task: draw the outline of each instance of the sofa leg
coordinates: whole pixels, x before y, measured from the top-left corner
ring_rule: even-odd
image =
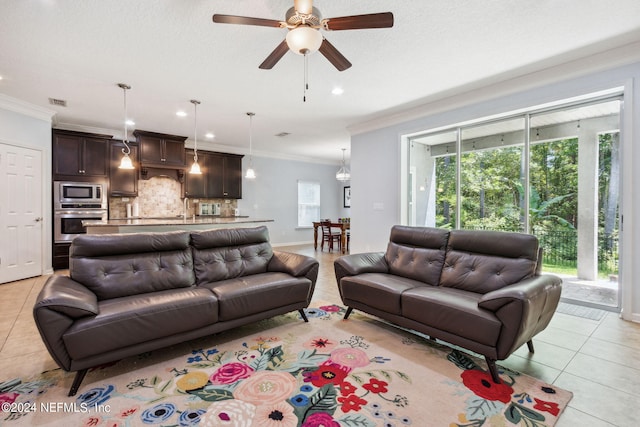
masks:
[[[347,320],[353,309],[352,307],[348,307],[346,312],[343,318],[343,320]]]
[[[532,340],[529,340],[527,343],[528,349],[530,353],[535,353],[534,348]]]
[[[305,322],[308,322],[308,318],[306,316],[306,314],[305,314],[303,309],[299,309],[298,311]]]
[[[88,371],[88,369],[84,369],[76,372],[75,378],[69,391],[68,396],[75,396],[84,378]]]
[[[496,360],[485,356],[486,362],[493,380],[495,383],[500,384],[501,382],[498,372],[496,364]]]

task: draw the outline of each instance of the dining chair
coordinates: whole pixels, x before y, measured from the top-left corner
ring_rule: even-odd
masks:
[[[327,242],[329,252],[332,251],[334,242],[337,242],[338,249],[341,249],[341,231],[338,229],[337,233],[331,226],[331,221],[326,221],[321,221],[320,225],[322,230],[321,252],[324,247],[324,243]]]

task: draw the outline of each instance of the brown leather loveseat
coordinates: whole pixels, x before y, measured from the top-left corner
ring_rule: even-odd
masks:
[[[307,320],[303,310],[310,303],[318,274],[318,262],[310,257],[272,250],[266,226],[251,228],[223,229],[197,232],[182,231],[159,233],[84,235],[77,237],[71,245],[69,276],[55,275],[49,278],[39,295],[34,307],[34,318],[42,338],[52,357],[63,370],[77,371],[69,396],[76,393],[88,369],[103,364],[296,310]]]
[[[407,328],[484,355],[493,380],[500,383],[495,361],[504,359],[525,343],[533,353],[532,337],[547,327],[555,311],[561,295],[561,279],[553,275],[540,274],[541,261],[537,237],[526,234],[489,231],[451,230],[423,227],[393,226],[386,252],[347,255],[337,259],[333,264],[342,301],[348,308],[345,320],[354,308]]]

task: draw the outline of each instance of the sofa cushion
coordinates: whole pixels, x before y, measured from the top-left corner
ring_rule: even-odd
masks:
[[[181,289],[174,289],[105,300],[99,303],[99,315],[78,319],[63,336],[66,347],[72,359],[80,359],[148,341],[186,332],[213,324],[218,320],[218,302],[214,294],[206,289],[192,287]]]
[[[538,253],[538,241],[536,237],[528,234],[487,231],[455,230],[450,232],[447,252],[440,282],[442,286],[484,294],[533,276],[535,272]]]
[[[222,229],[191,233],[191,239],[193,247],[194,265],[196,283],[200,285],[211,282],[236,278],[242,276],[263,273],[267,272],[267,267],[273,255],[266,226],[252,228],[240,229]]]
[[[385,256],[386,261],[389,267],[389,273],[426,283],[434,286],[438,284],[445,257],[445,252],[449,231],[435,228],[419,228],[404,226],[394,226],[391,232],[390,239]]]
[[[269,272],[202,284],[201,287],[209,289],[215,294],[219,302],[219,321],[226,321],[244,317],[257,313],[293,304],[306,303],[311,299],[312,285],[311,281],[303,277],[297,278],[285,273],[277,272]]]
[[[97,295],[98,300],[102,300],[171,289],[193,286],[195,281],[191,248],[189,244],[189,234],[185,232],[170,232],[166,233],[144,233],[93,235],[82,235],[75,238],[70,247],[70,277],[85,286]]]
[[[495,346],[501,331],[502,324],[492,312],[478,307],[478,294],[457,289],[427,286],[408,290],[402,294],[401,300],[403,316],[434,328],[489,346]]]
[[[422,282],[404,277],[383,273],[364,273],[356,276],[349,276],[343,277],[340,281],[340,291],[343,301],[348,304],[349,301],[356,301],[369,306],[392,314],[401,315],[401,296],[404,291],[418,287],[430,287]]]

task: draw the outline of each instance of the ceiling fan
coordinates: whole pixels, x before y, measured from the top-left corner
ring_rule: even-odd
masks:
[[[325,57],[340,71],[348,69],[352,64],[321,34],[320,29],[330,31],[377,28],[388,28],[393,26],[394,18],[391,12],[357,15],[323,19],[319,10],[313,6],[312,0],[294,0],[294,6],[286,12],[285,21],[229,15],[213,14],[213,22],[220,23],[286,28],[289,30],[286,37],[260,65],[259,69],[271,69],[290,50],[303,56],[318,50]]]

